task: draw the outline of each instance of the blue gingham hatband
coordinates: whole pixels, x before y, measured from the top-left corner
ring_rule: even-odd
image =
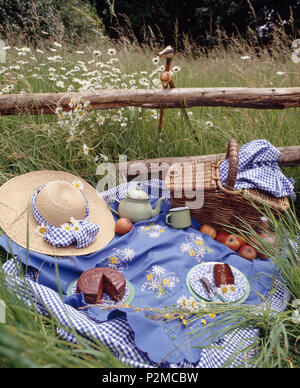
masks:
[[[37,190],[32,197],[32,207],[33,215],[42,232],[38,233],[44,238],[45,241],[58,248],[63,247],[67,247],[73,244],[77,248],[85,248],[94,242],[99,231],[99,225],[91,223],[87,221],[89,216],[90,209],[88,201],[86,197],[82,191],[80,191],[84,198],[86,203],[86,213],[84,219],[78,220],[71,218],[69,223],[65,223],[59,227],[55,226],[46,221],[37,208],[36,203],[36,198],[45,185],[41,185]]]

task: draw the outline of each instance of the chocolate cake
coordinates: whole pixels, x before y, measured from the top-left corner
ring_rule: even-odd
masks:
[[[107,294],[110,298],[117,302],[119,302],[124,297],[126,288],[126,281],[122,274],[118,271],[114,269],[110,268],[98,267],[100,268],[93,268],[83,272],[78,280],[77,285],[76,294],[81,292],[84,294],[85,300],[88,304],[95,304],[100,303],[103,297],[103,293]]]
[[[231,285],[235,283],[234,275],[233,274],[231,269],[229,265],[224,263],[219,263],[214,265],[214,279],[216,287],[218,288],[222,285]]]

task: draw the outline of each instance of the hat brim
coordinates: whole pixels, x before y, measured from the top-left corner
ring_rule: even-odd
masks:
[[[97,193],[96,189],[81,178],[70,173],[50,170],[41,170],[18,176],[8,181],[0,187],[0,226],[7,236],[13,241],[19,245],[32,251],[53,256],[72,256],[87,255],[103,248],[114,238],[115,232],[115,223],[111,212],[107,204]],[[95,241],[87,247],[79,249],[73,246],[58,248],[46,242],[41,236],[36,233],[37,224],[32,214],[32,196],[39,186],[55,180],[61,180],[71,183],[75,180],[80,180],[83,184],[83,191],[89,202],[90,209],[90,213],[88,221],[99,225],[100,229]]]

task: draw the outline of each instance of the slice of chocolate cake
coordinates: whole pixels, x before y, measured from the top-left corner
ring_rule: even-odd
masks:
[[[218,288],[222,285],[230,285],[235,283],[234,275],[233,274],[231,269],[229,265],[225,263],[219,263],[214,265],[214,281],[217,288]]]
[[[77,285],[76,293],[83,292],[85,299],[88,304],[93,304],[100,303],[103,297],[103,293],[107,294],[110,298],[117,302],[119,302],[124,297],[126,288],[126,281],[122,274],[118,271],[114,269],[110,268],[98,267],[100,268],[93,268],[83,272],[78,280]]]

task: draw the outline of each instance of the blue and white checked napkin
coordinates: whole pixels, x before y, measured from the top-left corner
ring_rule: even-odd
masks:
[[[248,189],[259,189],[265,191],[278,198],[289,196],[295,198],[294,187],[295,181],[291,178],[286,178],[281,171],[278,164],[281,154],[279,150],[266,140],[256,140],[240,146],[239,153],[239,165],[237,179],[235,188]],[[220,177],[223,185],[225,184],[228,173],[229,162],[226,159],[220,166]]]

